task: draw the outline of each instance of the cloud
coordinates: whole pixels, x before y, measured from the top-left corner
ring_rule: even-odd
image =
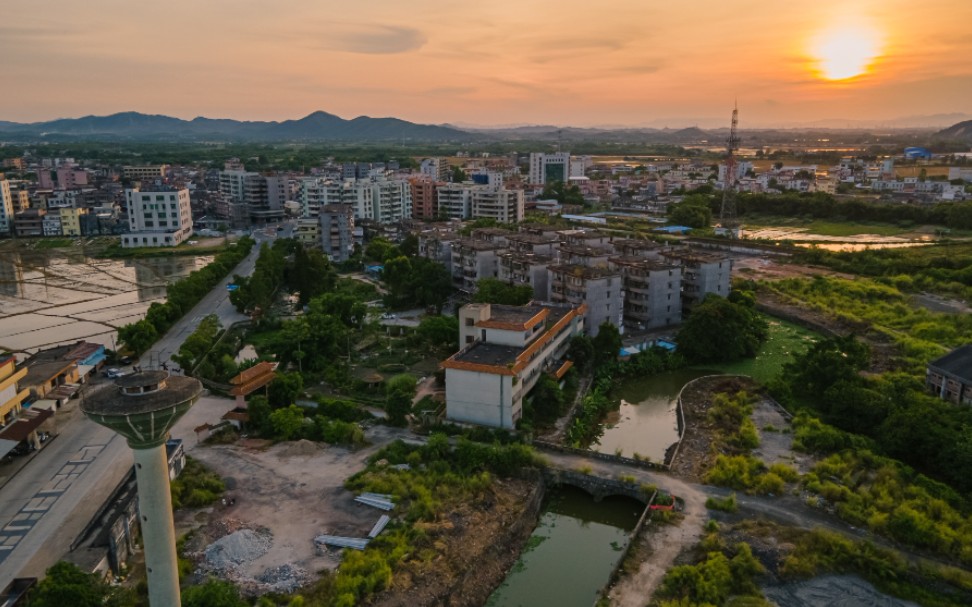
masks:
[[[354,53],[371,54],[394,54],[403,53],[418,49],[425,45],[427,39],[421,31],[408,27],[381,25],[348,25],[344,31],[330,31],[327,35],[329,39],[325,42],[324,46],[330,49]]]

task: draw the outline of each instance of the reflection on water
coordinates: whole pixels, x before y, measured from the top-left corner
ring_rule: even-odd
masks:
[[[666,450],[678,440],[676,398],[684,384],[694,379],[719,372],[702,369],[680,369],[651,376],[626,380],[618,392],[622,400],[620,409],[607,418],[603,435],[590,449],[603,453],[618,453],[631,457],[637,454],[657,462],[663,462]]]
[[[835,252],[853,252],[867,250],[907,248],[926,246],[933,243],[929,241],[923,241],[919,242],[894,242],[872,243],[797,243],[796,246],[807,248],[817,248],[824,250]]]
[[[609,497],[595,503],[592,497],[579,489],[564,487],[552,491],[540,520],[525,549],[504,582],[489,598],[486,607],[531,607],[545,605],[564,607],[589,607],[594,604],[599,591],[607,583],[627,544],[629,535],[644,508],[643,504],[629,498]]]
[[[152,302],[164,299],[166,285],[209,263],[212,258],[187,256],[120,260],[93,259],[74,251],[33,251],[0,251],[0,348],[12,350],[35,350],[40,347],[86,339],[113,347],[117,327],[141,319]]]

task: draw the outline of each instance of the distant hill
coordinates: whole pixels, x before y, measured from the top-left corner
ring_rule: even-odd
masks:
[[[952,139],[957,139],[972,142],[972,120],[965,120],[967,121],[960,122],[940,131],[935,134],[935,138]]]
[[[464,141],[475,139],[476,135],[457,129],[431,125],[421,125],[394,118],[373,118],[365,116],[347,120],[319,110],[301,119],[278,122],[244,121],[198,117],[189,121],[162,115],[151,115],[134,112],[126,112],[105,116],[88,116],[25,124],[0,121],[0,138],[18,140],[115,139],[146,141],[207,141],[218,140],[241,141],[334,141],[349,142],[394,141],[429,142]]]

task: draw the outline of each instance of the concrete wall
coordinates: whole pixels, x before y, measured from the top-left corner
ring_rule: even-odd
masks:
[[[446,417],[454,421],[509,429],[513,429],[515,422],[521,415],[521,402],[513,402],[513,376],[500,375],[455,369],[447,369],[446,390]]]

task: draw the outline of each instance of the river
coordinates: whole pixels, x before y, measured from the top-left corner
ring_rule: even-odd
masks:
[[[629,498],[609,497],[597,503],[584,491],[569,486],[551,490],[539,522],[518,560],[502,585],[494,592],[486,603],[487,607],[533,607],[539,605],[555,605],[559,607],[591,607],[617,565],[629,540],[629,536],[644,508],[643,504]]]
[[[685,384],[694,379],[719,372],[705,369],[679,369],[647,377],[625,380],[618,391],[621,401],[619,410],[610,414],[605,421],[605,428],[599,440],[589,447],[594,451],[611,454],[619,453],[628,457],[646,457],[656,462],[664,461],[666,449],[678,440],[676,401],[678,393]]]
[[[142,319],[151,302],[164,301],[166,285],[209,263],[212,256],[180,256],[118,260],[93,258],[68,250],[44,251],[17,251],[8,247],[0,251],[0,350],[31,352],[41,348],[83,340],[114,346],[118,327]]]

